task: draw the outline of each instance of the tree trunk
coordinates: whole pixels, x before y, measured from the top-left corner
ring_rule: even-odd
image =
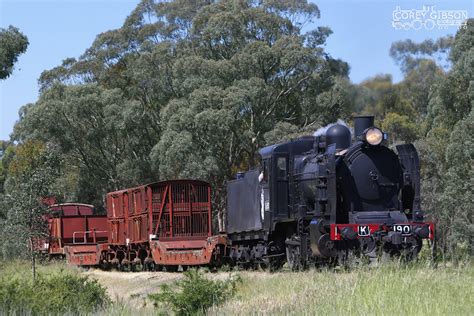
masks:
[[[33,282],[37,281],[36,280],[36,267],[35,254],[33,251],[32,256],[32,268]]]
[[[30,238],[30,254],[31,258],[32,272],[33,283],[35,283],[36,279],[36,261],[35,254],[33,246],[33,240],[34,239]]]
[[[224,218],[223,211],[220,207],[218,210],[218,226],[219,232],[223,232],[224,230]]]

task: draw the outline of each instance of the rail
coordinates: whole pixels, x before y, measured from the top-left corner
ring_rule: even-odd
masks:
[[[88,234],[92,234],[92,243],[97,243],[97,235],[98,233],[102,233],[106,235],[109,232],[105,231],[98,231],[94,229],[95,230],[87,231],[81,231],[73,232],[73,244],[84,244],[88,243],[88,240],[90,240],[90,235],[88,239]],[[82,242],[76,241],[76,235],[79,235],[77,234],[81,234],[82,238]]]

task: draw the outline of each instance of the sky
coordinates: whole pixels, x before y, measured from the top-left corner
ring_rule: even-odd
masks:
[[[67,57],[79,57],[92,43],[96,36],[102,32],[120,27],[126,18],[140,0],[0,0],[0,28],[5,28],[11,25],[18,27],[28,38],[30,43],[26,53],[20,56],[12,75],[5,80],[0,81],[0,139],[8,139],[18,115],[18,110],[25,104],[35,102],[38,97],[38,79],[42,71],[58,66]],[[381,73],[392,74],[394,81],[398,83],[403,77],[398,67],[389,56],[390,45],[395,41],[409,38],[417,42],[430,38],[435,38],[455,33],[458,27],[450,26],[439,30],[437,24],[447,19],[440,11],[462,10],[467,12],[449,13],[456,19],[457,15],[467,14],[470,18],[474,12],[474,0],[431,0],[423,1],[391,0],[314,0],[321,12],[321,18],[306,27],[328,26],[335,32],[327,39],[326,50],[332,57],[341,59],[349,63],[351,69],[350,78],[352,82],[357,83]],[[406,29],[396,29],[393,25],[394,18],[403,23]],[[414,22],[414,17],[417,13],[418,20]]]

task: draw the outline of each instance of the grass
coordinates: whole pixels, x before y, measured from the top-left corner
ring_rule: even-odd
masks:
[[[24,260],[18,260],[6,261],[0,260],[0,275],[7,275],[10,277],[32,278],[31,262]],[[66,262],[62,260],[57,260],[55,261],[48,261],[42,264],[37,262],[36,267],[37,273],[46,275],[55,273],[60,272],[66,272],[70,274],[77,274],[82,273],[80,269],[66,264]]]
[[[474,311],[474,270],[471,265],[460,267],[440,268],[434,269],[421,266],[408,266],[402,267],[394,265],[375,268],[363,268],[349,272],[319,271],[314,270],[301,273],[279,273],[262,275],[243,273],[243,282],[238,291],[238,297],[210,310],[210,314],[221,315],[275,314],[308,315],[453,315],[472,315]]]
[[[437,268],[431,268],[426,265],[404,265],[390,264],[379,267],[364,267],[349,271],[339,270],[312,270],[297,273],[286,271],[274,273],[251,271],[238,271],[243,283],[238,285],[236,295],[220,305],[211,307],[207,313],[211,315],[245,315],[254,314],[277,315],[415,315],[474,315],[474,267],[470,263],[462,265],[441,265]],[[112,272],[89,272],[91,278],[96,278],[110,290],[131,293],[125,289],[134,288],[133,293],[142,293],[138,290],[142,288],[144,298],[150,290],[158,291],[162,283],[172,283],[183,274],[156,272],[124,273]],[[152,304],[149,300],[145,309],[135,306],[130,295],[121,298],[98,314],[103,315],[171,314],[168,309],[153,310]],[[0,263],[0,273],[5,276],[23,274],[30,278],[30,268],[28,263],[20,262],[5,264]],[[84,274],[81,270],[59,263],[38,267],[40,273],[54,273],[61,269],[71,273]],[[206,273],[205,276],[217,280],[224,280],[230,275],[226,271],[217,273]],[[120,277],[122,281],[108,284],[110,278]],[[122,286],[127,287],[122,291],[118,287]]]

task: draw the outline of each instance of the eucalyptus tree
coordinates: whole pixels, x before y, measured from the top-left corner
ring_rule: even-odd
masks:
[[[320,16],[319,7],[304,0],[267,1],[191,1],[179,0],[167,2],[145,0],[140,2],[120,28],[99,34],[93,44],[78,58],[67,58],[59,67],[43,72],[39,80],[42,98],[34,105],[25,109],[15,131],[15,138],[20,141],[30,138],[51,139],[63,149],[65,165],[74,166],[71,178],[86,179],[75,183],[78,197],[96,201],[102,192],[115,187],[159,179],[182,177],[197,177],[211,182],[215,189],[214,202],[220,214],[224,209],[225,183],[236,170],[256,166],[258,149],[266,144],[265,134],[278,130],[282,122],[301,132],[350,114],[352,103],[347,93],[349,68],[346,63],[331,57],[324,49],[324,44],[331,31],[328,27],[310,27]]]
[[[23,54],[26,50],[29,44],[27,37],[22,33],[15,27],[10,25],[8,28],[0,28],[0,80],[8,78],[12,73],[14,68],[14,64],[17,62],[19,55]]]
[[[60,147],[63,182],[69,189],[69,197],[83,201],[101,204],[103,194],[109,190],[115,190],[126,185],[131,185],[140,181],[148,181],[153,180],[151,175],[147,173],[149,162],[148,151],[144,151],[138,142],[148,142],[149,147],[153,146],[155,139],[147,139],[132,137],[151,123],[146,121],[147,117],[141,115],[139,102],[123,99],[123,93],[118,89],[105,89],[95,84],[86,84],[74,86],[67,86],[56,84],[43,93],[37,103],[23,108],[21,120],[16,124],[13,135],[16,139],[23,140],[34,139],[55,144]]]
[[[433,96],[430,100],[428,111],[428,131],[424,142],[433,144],[433,148],[436,153],[436,159],[426,166],[430,173],[429,181],[439,194],[433,195],[427,201],[432,208],[435,218],[439,220],[440,226],[440,237],[443,253],[453,255],[459,247],[463,247],[473,254],[472,242],[474,238],[473,227],[472,189],[474,158],[473,146],[474,140],[472,129],[474,94],[474,19],[468,19],[466,28],[459,29],[455,36],[450,54],[450,59],[453,65],[449,72],[433,86],[434,92]]]
[[[6,192],[1,198],[2,206],[8,206],[6,216],[2,221],[2,228],[0,235],[3,256],[9,259],[13,256],[29,257],[32,264],[33,280],[36,276],[35,263],[37,241],[47,236],[44,218],[43,217],[46,211],[45,205],[41,202],[43,198],[57,191],[54,187],[59,172],[57,151],[52,144],[48,144],[35,140],[28,140],[16,148],[14,157],[9,164],[9,175],[5,184]]]

